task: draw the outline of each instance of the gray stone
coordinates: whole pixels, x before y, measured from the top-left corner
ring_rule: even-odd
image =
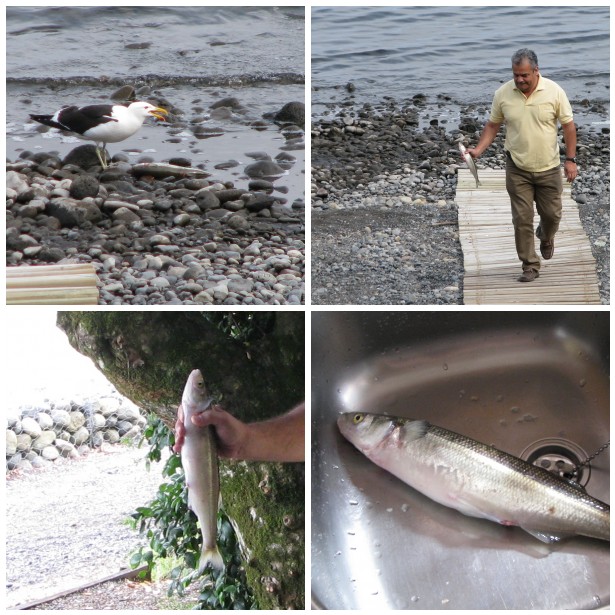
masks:
[[[52,461],[58,458],[60,454],[58,450],[55,446],[49,445],[42,449],[41,454],[42,458],[47,460]]]
[[[286,172],[280,166],[272,161],[261,160],[250,164],[245,167],[244,171],[248,177],[252,178],[281,177]]]
[[[201,211],[207,211],[212,209],[216,209],[220,207],[220,201],[216,194],[208,189],[202,189],[196,193],[194,198],[197,205]]]
[[[12,430],[8,429],[6,431],[6,456],[8,457],[13,455],[16,453],[18,444],[17,436]]]
[[[105,417],[100,413],[96,413],[92,415],[91,429],[95,430],[99,430],[105,427],[106,421]]]
[[[33,440],[32,445],[32,449],[36,451],[42,451],[46,447],[52,444],[56,440],[56,435],[54,431],[48,430],[50,431],[43,431],[40,436]]]
[[[61,456],[66,457],[75,458],[79,456],[76,447],[71,443],[67,441],[60,439],[56,439],[55,446],[59,452]]]
[[[109,443],[114,444],[119,442],[120,438],[119,432],[115,429],[110,429],[105,432],[104,433],[104,440]]]
[[[49,215],[58,219],[61,224],[68,227],[79,226],[86,222],[96,223],[103,219],[103,214],[95,203],[87,201],[80,201],[67,197],[62,197],[51,200],[47,205],[46,211]]]
[[[96,197],[98,194],[100,186],[98,179],[92,175],[88,174],[84,174],[77,177],[71,184],[69,191],[70,196],[75,199],[80,200],[86,197]]]
[[[240,215],[231,215],[226,222],[227,226],[234,230],[246,230],[250,228],[250,224],[247,219]]]
[[[42,431],[43,431],[37,421],[30,417],[24,417],[21,422],[21,428],[23,432],[29,434],[32,438],[36,438],[41,435]]]
[[[26,176],[22,174],[15,171],[8,171],[6,174],[6,187],[15,191],[16,194],[18,195],[25,192],[30,189]]]
[[[125,223],[138,222],[142,221],[139,215],[130,209],[126,207],[121,207],[114,211],[113,215],[113,219]]]
[[[51,416],[45,412],[40,412],[36,417],[37,421],[43,430],[48,430],[52,429],[54,424]]]
[[[89,440],[90,434],[88,430],[85,426],[81,426],[71,435],[70,441],[77,446],[83,444]]]
[[[85,424],[85,416],[83,412],[77,411],[71,411],[70,414],[70,422],[66,429],[70,432],[74,433]]]

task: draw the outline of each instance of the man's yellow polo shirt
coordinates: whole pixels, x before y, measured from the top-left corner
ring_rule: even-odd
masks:
[[[563,125],[573,120],[572,108],[563,89],[553,81],[539,76],[538,84],[534,92],[527,98],[515,85],[513,80],[506,83],[495,92],[490,117],[491,122],[500,124],[505,122],[506,126],[505,148],[509,151],[516,166],[531,172],[539,172],[554,168],[560,164],[559,148],[557,142],[558,120]]]

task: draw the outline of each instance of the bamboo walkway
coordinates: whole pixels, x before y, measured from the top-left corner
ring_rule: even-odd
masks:
[[[505,188],[505,170],[479,169],[480,185],[477,189],[475,180],[467,169],[459,169],[456,199],[458,206],[459,232],[464,258],[465,275],[464,280],[464,304],[601,304],[594,259],[589,241],[581,225],[577,206],[571,197],[569,184],[564,181],[562,220],[555,241],[555,252],[552,260],[542,260],[539,278],[527,284],[516,281],[522,270],[516,253],[509,198]],[[540,222],[536,214],[535,227]]]
[[[94,266],[89,264],[42,265],[6,268],[6,305],[18,304],[41,305],[76,305],[97,304],[99,295],[97,285],[98,280]]]

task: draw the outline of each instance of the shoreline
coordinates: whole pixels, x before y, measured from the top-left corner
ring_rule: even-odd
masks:
[[[485,105],[456,105],[450,101],[429,102],[423,95],[417,95],[412,99],[400,102],[390,99],[376,105],[345,106],[333,116],[315,121],[312,126],[312,281],[312,302],[317,305],[340,304],[463,304],[463,258],[458,236],[457,207],[454,200],[457,180],[456,171],[461,165],[455,139],[462,135],[468,143],[475,144],[482,129]],[[578,137],[579,177],[573,185],[572,196],[578,204],[581,221],[589,237],[596,263],[602,304],[608,304],[610,297],[609,228],[610,129],[601,125],[577,125]],[[480,160],[478,165],[496,168],[504,167],[503,130]],[[458,109],[459,120],[441,122],[437,115],[444,105]],[[606,112],[604,105],[587,101],[581,109],[574,108],[576,115],[589,108],[594,113]]]

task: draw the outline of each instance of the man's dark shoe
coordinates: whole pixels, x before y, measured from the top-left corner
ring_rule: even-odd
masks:
[[[541,227],[539,224],[536,230],[536,235],[540,240],[540,251],[542,256],[546,261],[552,258],[554,251],[554,240],[546,241],[542,239],[542,234]]]
[[[537,270],[533,269],[526,269],[518,279],[519,282],[531,282],[535,280],[535,279],[539,277],[539,273]]]

